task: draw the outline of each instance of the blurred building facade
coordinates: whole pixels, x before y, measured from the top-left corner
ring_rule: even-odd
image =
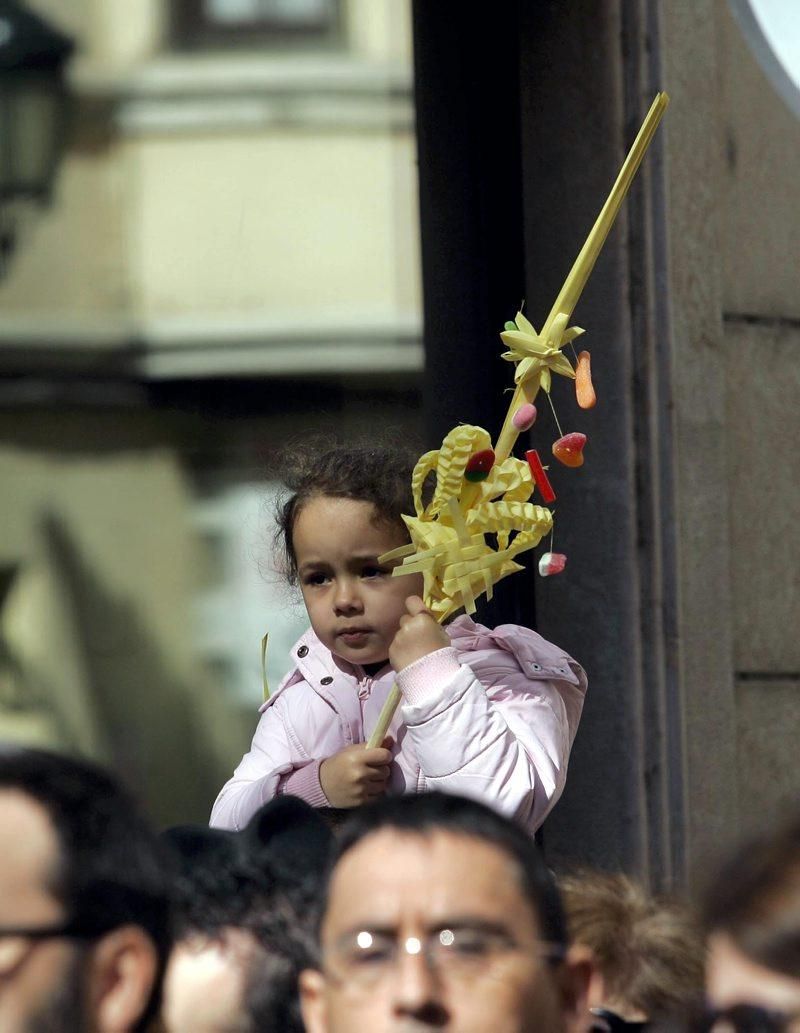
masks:
[[[390,428],[407,439],[421,430],[422,359],[411,35],[414,24],[425,284],[426,448],[459,419],[495,427],[509,368],[498,358],[497,331],[522,296],[535,324],[550,305],[658,88],[669,91],[672,103],[576,313],[593,351],[600,404],[587,420],[590,462],[559,492],[559,547],[570,555],[569,577],[508,579],[516,611],[586,664],[592,686],[565,793],[545,832],[551,856],[636,871],[660,885],[700,877],[717,851],[746,827],[797,806],[800,669],[796,515],[800,510],[796,407],[800,324],[795,250],[800,231],[800,123],[760,63],[740,17],[747,0],[514,2],[486,10],[443,0],[294,0],[29,0],[79,43],[70,76],[77,109],[52,208],[30,215],[0,289],[0,629],[0,734],[57,743],[107,759],[131,775],[162,821],[202,817],[220,781],[249,741],[260,688],[257,639],[270,616],[274,678],[298,614],[270,569],[268,520],[273,450],[297,430],[336,427],[344,436]]]
[[[248,741],[260,696],[259,639],[271,611],[270,676],[279,676],[286,642],[302,619],[269,569],[270,461],[286,437],[320,426],[343,435],[390,426],[408,433],[415,418],[422,358],[409,6],[394,0],[323,0],[288,3],[254,0],[35,0],[28,6],[77,41],[68,76],[73,100],[69,138],[50,207],[26,214],[0,288],[0,567],[3,571],[0,735],[77,749],[114,764],[139,786],[160,821],[200,819]]]

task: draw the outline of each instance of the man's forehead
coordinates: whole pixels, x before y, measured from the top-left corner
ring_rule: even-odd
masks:
[[[435,924],[440,919],[452,920],[462,915],[491,918],[513,918],[518,922],[537,924],[534,913],[522,890],[517,863],[505,850],[471,834],[436,829],[422,832],[385,828],[368,835],[342,857],[333,874],[325,923],[326,931],[338,932],[355,924],[390,925],[416,914],[423,924]]]
[[[7,911],[17,902],[22,908],[28,897],[44,893],[47,874],[51,871],[58,854],[58,839],[47,812],[35,799],[16,789],[0,789],[0,856],[3,860],[0,870],[0,920],[1,924],[12,924]],[[18,899],[22,894],[26,900]]]

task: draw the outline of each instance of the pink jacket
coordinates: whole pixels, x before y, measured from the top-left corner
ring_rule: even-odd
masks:
[[[376,724],[380,709],[396,679],[404,699],[388,732],[395,740],[389,792],[404,793],[436,789],[477,798],[536,830],[559,797],[565,782],[569,753],[580,718],[587,683],[583,669],[563,651],[533,631],[509,624],[491,630],[462,615],[446,627],[453,646],[433,653],[397,674],[388,666],[371,679],[364,670],[335,657],[309,629],[292,650],[295,665],[261,709],[261,716],[250,749],[221,791],[212,809],[211,826],[240,830],[266,801],[282,793],[300,796],[316,807],[329,804],[319,782],[319,763],[349,745],[364,741]]]

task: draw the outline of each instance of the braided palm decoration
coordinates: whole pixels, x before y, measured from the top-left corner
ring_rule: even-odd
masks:
[[[521,312],[500,336],[508,349],[502,357],[515,364],[515,391],[495,447],[487,431],[477,426],[462,425],[449,432],[439,449],[423,454],[411,475],[416,515],[403,515],[411,537],[411,544],[382,555],[381,562],[401,560],[393,575],[423,573],[425,604],[440,623],[461,608],[474,613],[476,597],[484,593],[491,599],[494,584],[523,567],[514,561],[517,555],[536,546],[552,526],[552,512],[529,501],[535,488],[528,464],[510,456],[520,430],[519,411],[542,390],[549,394],[553,373],[575,378],[575,370],[561,349],[584,331],[579,327],[569,327],[569,321],[628,190],[668,104],[668,95],[660,92],[654,100],[609,195],[539,333]],[[401,695],[395,686],[388,697],[368,746],[382,742]],[[422,487],[432,473],[437,480],[431,504],[423,506]],[[486,540],[487,533],[495,537],[496,546]]]
[[[490,451],[492,442],[487,432],[479,427],[466,425],[457,427],[446,436],[440,449],[424,454],[416,464],[412,477],[416,516],[403,516],[413,544],[381,556],[382,563],[404,557],[404,563],[395,570],[399,574],[423,573],[424,597],[429,609],[440,622],[461,608],[473,614],[476,597],[484,592],[491,599],[494,584],[522,567],[513,560],[517,554],[536,546],[553,525],[550,510],[529,503],[534,487],[528,464],[509,456],[501,465],[493,465],[486,478],[477,484],[464,479],[465,471],[472,456]],[[435,491],[429,506],[422,506],[422,485],[431,472],[437,477]],[[497,547],[493,548],[485,539],[487,532],[496,535]]]

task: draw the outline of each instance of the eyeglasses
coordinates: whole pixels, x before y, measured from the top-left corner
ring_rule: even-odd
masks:
[[[389,978],[395,971],[402,955],[421,956],[440,974],[454,979],[468,980],[486,971],[488,966],[504,957],[534,955],[556,963],[564,959],[565,953],[564,945],[539,941],[532,945],[519,945],[506,933],[500,930],[466,926],[440,929],[422,938],[414,936],[400,940],[391,932],[362,930],[345,936],[323,952],[323,961],[330,974],[341,982],[364,988],[372,987]]]
[[[12,975],[36,944],[48,939],[66,938],[77,939],[94,939],[98,934],[73,919],[67,922],[45,926],[0,927],[0,978],[7,978]]]
[[[649,1026],[649,1022],[643,1021],[627,1021],[614,1012],[604,1008],[597,1007],[589,1009],[593,1020],[589,1029],[594,1033],[640,1033]]]
[[[790,1013],[766,1008],[758,1005],[743,1003],[724,1009],[716,1009],[708,1008],[690,1022],[689,1027],[691,1033],[710,1033],[717,1030],[721,1033],[786,1033],[794,1023],[800,1022],[800,1011]]]

